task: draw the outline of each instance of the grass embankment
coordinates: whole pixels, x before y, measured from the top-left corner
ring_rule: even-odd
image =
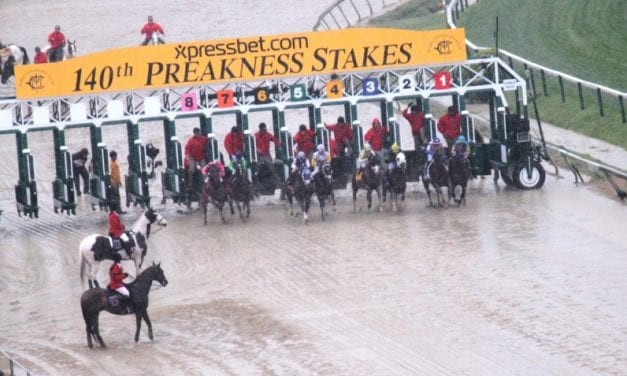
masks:
[[[624,59],[627,48],[627,8],[622,0],[591,1],[587,0],[528,0],[514,4],[508,0],[481,0],[461,14],[458,26],[465,28],[468,39],[481,46],[494,47],[495,18],[499,16],[499,47],[534,62],[579,78],[623,91],[627,88],[627,78]],[[566,101],[562,102],[557,78],[546,76],[547,95],[545,95],[539,71],[534,71],[540,117],[543,121],[627,148],[627,124],[623,124],[617,97],[603,95],[604,117],[600,116],[597,94],[594,90],[583,88],[585,110],[581,110],[577,85],[564,81]],[[388,27],[418,29],[434,29],[447,27],[439,1],[429,0],[415,0],[372,20],[371,24]]]

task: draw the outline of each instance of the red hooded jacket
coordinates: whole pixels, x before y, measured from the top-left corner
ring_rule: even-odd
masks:
[[[235,133],[229,132],[225,137],[224,141],[224,145],[226,150],[229,155],[229,159],[234,155],[235,155],[237,151],[243,152],[244,146],[244,142],[245,138],[242,132]]]
[[[409,109],[405,109],[402,113],[403,117],[409,122],[412,130],[412,135],[417,135],[421,131],[424,126],[424,119],[425,121],[424,113],[420,111],[415,113],[410,112]]]
[[[443,134],[446,139],[451,140],[455,140],[461,133],[461,115],[457,113],[458,114],[451,115],[447,113],[441,117],[438,121],[437,127],[439,132]]]
[[[315,146],[314,143],[315,132],[307,128],[304,132],[299,131],[294,137],[293,140],[297,147],[297,151],[303,151],[307,156],[313,152]]]
[[[257,150],[258,155],[263,156],[270,155],[270,142],[274,142],[277,148],[280,148],[281,144],[279,140],[271,133],[259,131],[255,133],[255,138]]]
[[[376,117],[373,121],[372,126],[368,131],[364,137],[365,141],[369,143],[374,151],[381,151],[383,148],[384,142],[388,132],[387,128],[382,127],[380,122]]]
[[[125,227],[121,220],[119,216],[115,211],[111,211],[108,216],[109,226],[109,234],[114,238],[118,238],[124,233],[125,229]]]

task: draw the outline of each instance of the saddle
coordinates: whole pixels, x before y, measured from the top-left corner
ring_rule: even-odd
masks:
[[[119,238],[115,239],[110,236],[108,237],[111,249],[117,252],[118,251],[123,249],[122,242]],[[126,231],[125,233],[129,239],[128,243],[131,248],[135,247],[136,246],[134,234],[132,231]]]
[[[115,311],[118,313],[134,313],[130,298],[125,296],[118,292],[107,287],[107,292],[106,296],[108,305]]]

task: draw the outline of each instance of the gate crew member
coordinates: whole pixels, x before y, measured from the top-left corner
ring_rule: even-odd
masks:
[[[231,132],[226,135],[224,139],[224,143],[225,149],[228,154],[229,160],[236,155],[238,151],[243,155],[244,149],[244,145],[245,137],[239,126],[235,126],[231,128]]]
[[[439,118],[437,125],[437,129],[444,137],[449,148],[453,146],[457,138],[461,133],[461,116],[458,112],[456,106],[449,106],[446,114]]]
[[[299,127],[299,132],[295,135],[293,139],[295,148],[298,152],[302,151],[308,159],[310,159],[314,150],[315,145],[314,142],[315,132],[309,129],[302,123]]]
[[[372,122],[372,126],[364,136],[365,141],[370,144],[372,150],[379,158],[379,160],[383,160],[384,156],[383,154],[383,150],[386,139],[388,135],[388,130],[382,126],[380,120],[375,117]]]
[[[254,134],[257,150],[257,160],[260,165],[265,164],[270,171],[272,176],[273,180],[277,180],[276,172],[273,164],[273,160],[270,151],[270,142],[274,143],[277,149],[281,147],[280,141],[271,133],[267,131],[267,127],[265,123],[261,122],[259,125],[259,131]]]
[[[424,119],[425,121],[424,113],[420,110],[418,105],[410,103],[407,107],[402,113],[403,117],[410,123],[412,134],[414,138],[415,148],[416,152],[420,152],[420,148],[424,145]]]

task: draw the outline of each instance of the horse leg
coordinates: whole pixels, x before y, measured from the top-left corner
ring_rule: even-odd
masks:
[[[244,220],[244,215],[243,217],[242,209],[241,205],[239,201],[236,201],[236,204],[238,209],[239,215],[241,220]]]
[[[84,314],[83,312],[84,316],[86,331],[87,343],[89,348],[91,349],[93,348],[92,337],[92,329],[91,318],[87,317],[85,313]]]
[[[148,336],[151,341],[154,339],[152,325],[146,310],[142,313],[142,316],[148,328]]]
[[[246,215],[247,219],[249,217],[251,212],[250,207],[250,201],[247,199],[245,202],[246,211]]]
[[[354,209],[353,212],[356,212],[356,202],[357,190],[359,190],[355,188],[355,184],[353,184],[353,205]]]
[[[233,205],[233,200],[229,200],[229,206],[231,214],[232,215],[236,214],[235,213]],[[239,204],[237,201],[238,211],[239,209]],[[241,216],[241,211],[240,213],[240,218]]]
[[[324,209],[325,205],[325,199],[320,197],[318,197],[318,199],[320,207],[322,220],[325,221]]]
[[[95,288],[98,288],[99,286],[97,279],[97,274],[99,267],[100,262],[98,261],[94,261],[93,263],[89,264],[90,268],[88,275],[90,286],[91,286],[92,281]]]
[[[367,191],[367,203],[368,203],[367,207],[370,211],[372,204],[372,189],[368,188]]]
[[[383,212],[383,208],[381,198],[381,188],[379,185],[376,190],[378,201],[378,210],[381,212]]]
[[[106,346],[99,332],[99,312],[96,312],[95,316],[92,319],[92,333],[99,343],[101,347],[102,348],[106,348]]]
[[[138,342],[139,338],[140,331],[141,327],[141,322],[142,318],[141,313],[137,312],[136,315],[136,330],[134,338],[135,342]]]
[[[204,221],[204,225],[207,225],[207,217],[208,205],[207,203],[203,203],[203,209]]]

